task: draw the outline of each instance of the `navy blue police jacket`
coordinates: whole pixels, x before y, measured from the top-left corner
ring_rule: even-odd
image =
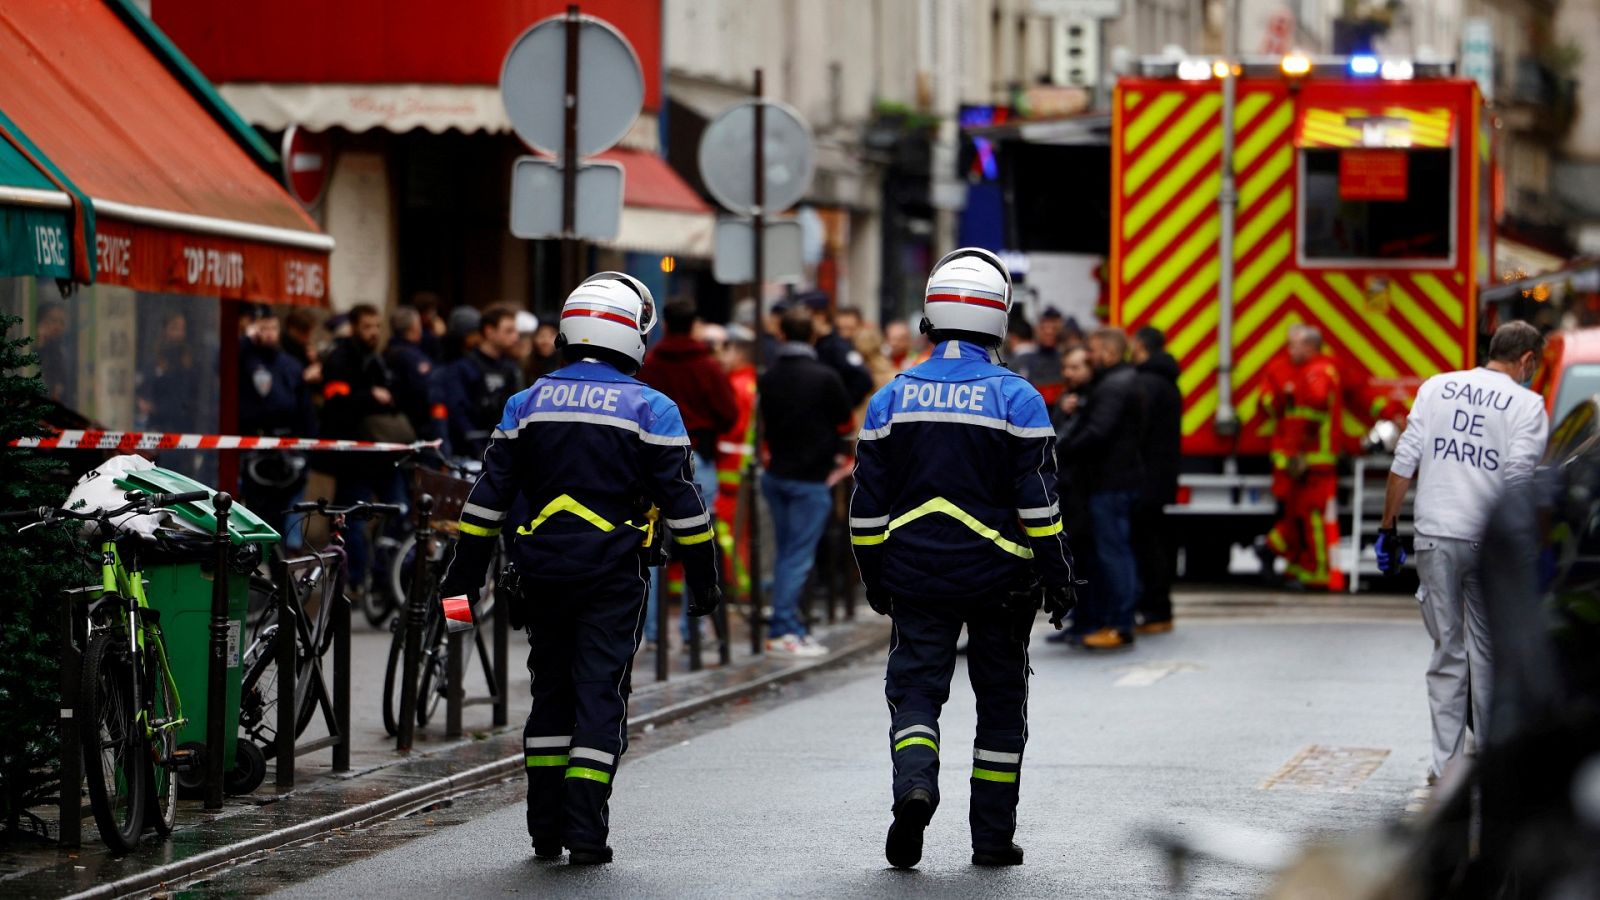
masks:
[[[1049,585],[1069,585],[1074,577],[1059,504],[1053,430],[1042,396],[1025,378],[995,363],[987,349],[971,342],[948,341],[938,344],[929,360],[896,377],[870,399],[859,437],[849,523],[853,548],[865,585],[900,597],[953,599],[992,595],[1041,579]]]
[[[648,541],[662,540],[661,527],[669,529],[691,586],[706,587],[717,581],[711,518],[694,479],[691,443],[675,402],[603,361],[583,360],[544,377],[511,397],[485,451],[483,471],[460,515],[457,554],[442,586],[448,591],[481,585],[494,540],[504,534],[509,556],[526,578],[543,581],[569,581],[597,577],[637,558]]]

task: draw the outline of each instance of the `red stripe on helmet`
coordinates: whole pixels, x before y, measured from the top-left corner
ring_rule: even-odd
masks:
[[[599,318],[625,325],[636,330],[638,326],[637,321],[622,315],[601,310],[585,309],[571,309],[562,311],[561,319],[572,317],[592,317]]]
[[[926,302],[954,302],[980,306],[1005,311],[1007,308],[1004,302],[987,298],[961,294],[950,294],[931,294],[926,297]]]

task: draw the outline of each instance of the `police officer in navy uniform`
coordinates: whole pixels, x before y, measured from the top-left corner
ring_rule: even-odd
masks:
[[[720,602],[711,518],[693,477],[691,443],[675,403],[635,378],[656,313],[651,293],[625,273],[605,272],[590,277],[569,296],[562,310],[559,342],[569,364],[511,397],[484,457],[484,469],[461,513],[457,550],[441,586],[442,597],[480,591],[495,542],[505,528],[508,555],[522,576],[511,598],[513,620],[529,628],[533,704],[524,729],[528,783],[527,823],[537,858],[558,859],[565,846],[574,865],[610,862],[608,801],[619,761],[627,746],[626,709],[632,661],[641,639],[650,565],[669,530],[691,590],[690,615],[708,615]]]
[[[968,631],[967,668],[977,702],[977,726],[971,774],[970,822],[974,865],[1017,865],[1024,853],[1013,841],[1027,723],[1028,641],[1037,610],[1043,606],[1058,629],[1075,602],[1073,569],[1058,501],[1053,431],[1044,401],[1026,379],[998,365],[995,350],[1004,338],[1012,302],[1010,275],[1001,260],[987,251],[966,247],[941,259],[927,285],[922,328],[937,343],[928,361],[898,376],[871,398],[861,429],[849,523],[856,556],[872,609],[892,617],[894,629],[886,675],[895,816],[886,841],[886,858],[895,867],[913,868],[922,856],[923,831],[939,803],[940,711],[948,697],[962,625]]]
[[[268,306],[260,305],[248,311],[255,316],[239,340],[239,426],[241,435],[316,437],[316,411],[300,362],[281,348],[281,325]],[[277,449],[246,454],[243,467],[242,492],[246,504],[281,535],[285,535],[285,512],[305,482],[305,455]]]

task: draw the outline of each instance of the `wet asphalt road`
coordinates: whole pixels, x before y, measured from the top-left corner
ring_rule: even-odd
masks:
[[[890,799],[880,661],[836,673],[799,699],[732,716],[714,716],[646,738],[620,771],[612,818],[616,863],[585,870],[532,860],[515,782],[460,800],[454,808],[374,827],[362,840],[327,840],[315,852],[279,851],[280,859],[194,886],[185,895],[255,894],[274,884],[284,897],[455,896],[972,896],[1168,897],[1167,866],[1143,835],[1151,827],[1231,823],[1299,839],[1349,832],[1398,817],[1426,767],[1427,723],[1422,676],[1430,645],[1415,617],[1382,620],[1196,620],[1118,655],[1092,656],[1035,640],[1029,741],[1017,838],[1028,850],[1028,865],[1006,871],[977,870],[968,864],[966,749],[972,741],[972,698],[961,669],[944,720],[944,803],[928,831],[924,864],[914,873],[887,870],[881,855]],[[1187,897],[1256,897],[1270,882],[1269,874],[1225,862],[1199,862],[1187,871]],[[1310,767],[1285,780],[1282,769],[1311,745],[1358,750],[1367,768]]]

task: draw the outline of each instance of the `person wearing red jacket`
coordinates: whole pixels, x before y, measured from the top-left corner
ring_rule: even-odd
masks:
[[[738,416],[737,402],[727,374],[710,347],[692,335],[698,312],[692,299],[680,298],[667,302],[662,312],[666,335],[646,353],[637,379],[665,395],[677,405],[690,439],[694,460],[695,480],[704,497],[713,497],[717,491],[716,464],[718,437],[736,423]],[[658,641],[656,608],[661,585],[652,584],[645,624],[645,638],[651,643]],[[686,642],[688,623],[685,615],[680,629]],[[656,580],[656,570],[652,569],[652,581]]]
[[[1332,509],[1337,487],[1338,433],[1342,419],[1343,399],[1338,365],[1322,351],[1321,333],[1311,326],[1299,325],[1289,331],[1288,359],[1294,366],[1294,375],[1272,399],[1272,409],[1281,411],[1271,439],[1275,494],[1282,502],[1281,517],[1266,537],[1267,547],[1287,561],[1286,575],[1292,585],[1310,589],[1336,589],[1343,573],[1332,571],[1330,553],[1338,538],[1337,522]]]

